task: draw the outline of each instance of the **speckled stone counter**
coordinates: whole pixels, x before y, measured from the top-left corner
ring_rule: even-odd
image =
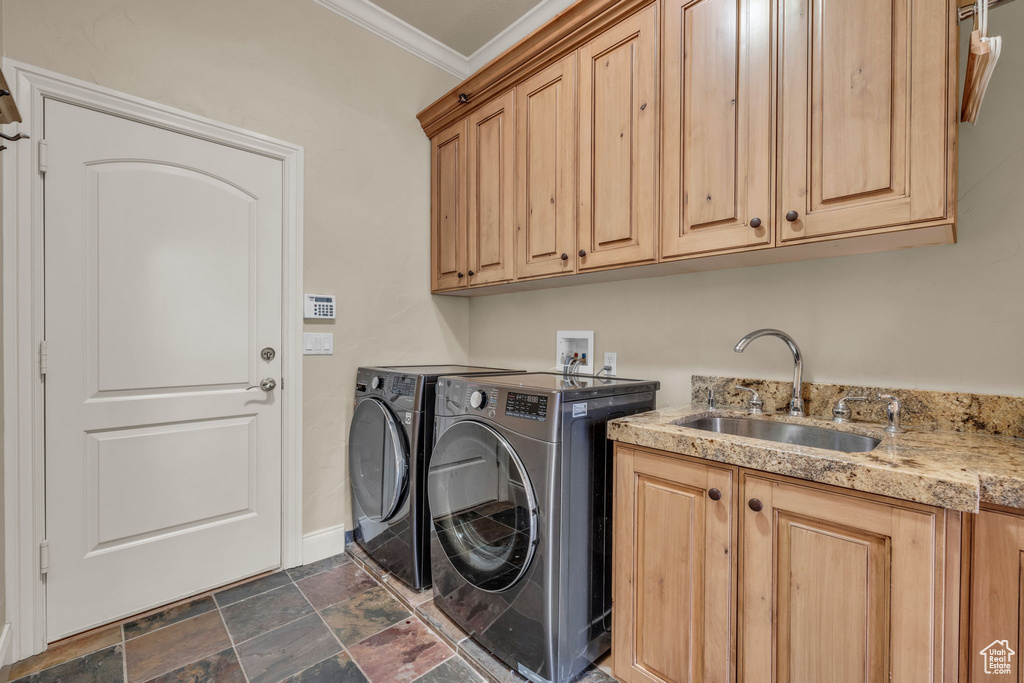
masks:
[[[609,422],[608,436],[615,441],[822,483],[967,512],[977,512],[981,502],[1024,508],[1024,439],[909,428],[904,434],[889,435],[878,424],[854,422],[840,425],[819,418],[794,418],[784,414],[766,414],[758,418],[841,430],[882,440],[872,452],[848,453],[710,432],[679,426],[683,422],[707,416],[746,417],[745,411],[725,409],[711,411],[705,406],[689,405],[654,411]]]

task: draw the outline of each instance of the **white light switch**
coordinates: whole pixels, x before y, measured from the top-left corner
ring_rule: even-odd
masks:
[[[333,355],[333,333],[304,333],[304,355]]]

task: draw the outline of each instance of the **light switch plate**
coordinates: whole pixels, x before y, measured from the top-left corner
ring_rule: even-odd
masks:
[[[333,355],[333,333],[304,333],[304,355]]]

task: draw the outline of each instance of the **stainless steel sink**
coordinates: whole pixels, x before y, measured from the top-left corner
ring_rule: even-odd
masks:
[[[824,428],[758,419],[723,417],[705,417],[679,423],[679,426],[713,432],[754,438],[771,441],[846,452],[869,452],[879,445],[880,439]]]

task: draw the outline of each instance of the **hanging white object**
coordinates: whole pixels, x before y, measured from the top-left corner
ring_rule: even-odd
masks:
[[[990,37],[988,31],[988,19],[989,7],[988,0],[978,0],[974,15],[974,29],[971,34],[970,46],[961,112],[961,121],[976,123],[981,105],[1001,50],[1001,36]]]

